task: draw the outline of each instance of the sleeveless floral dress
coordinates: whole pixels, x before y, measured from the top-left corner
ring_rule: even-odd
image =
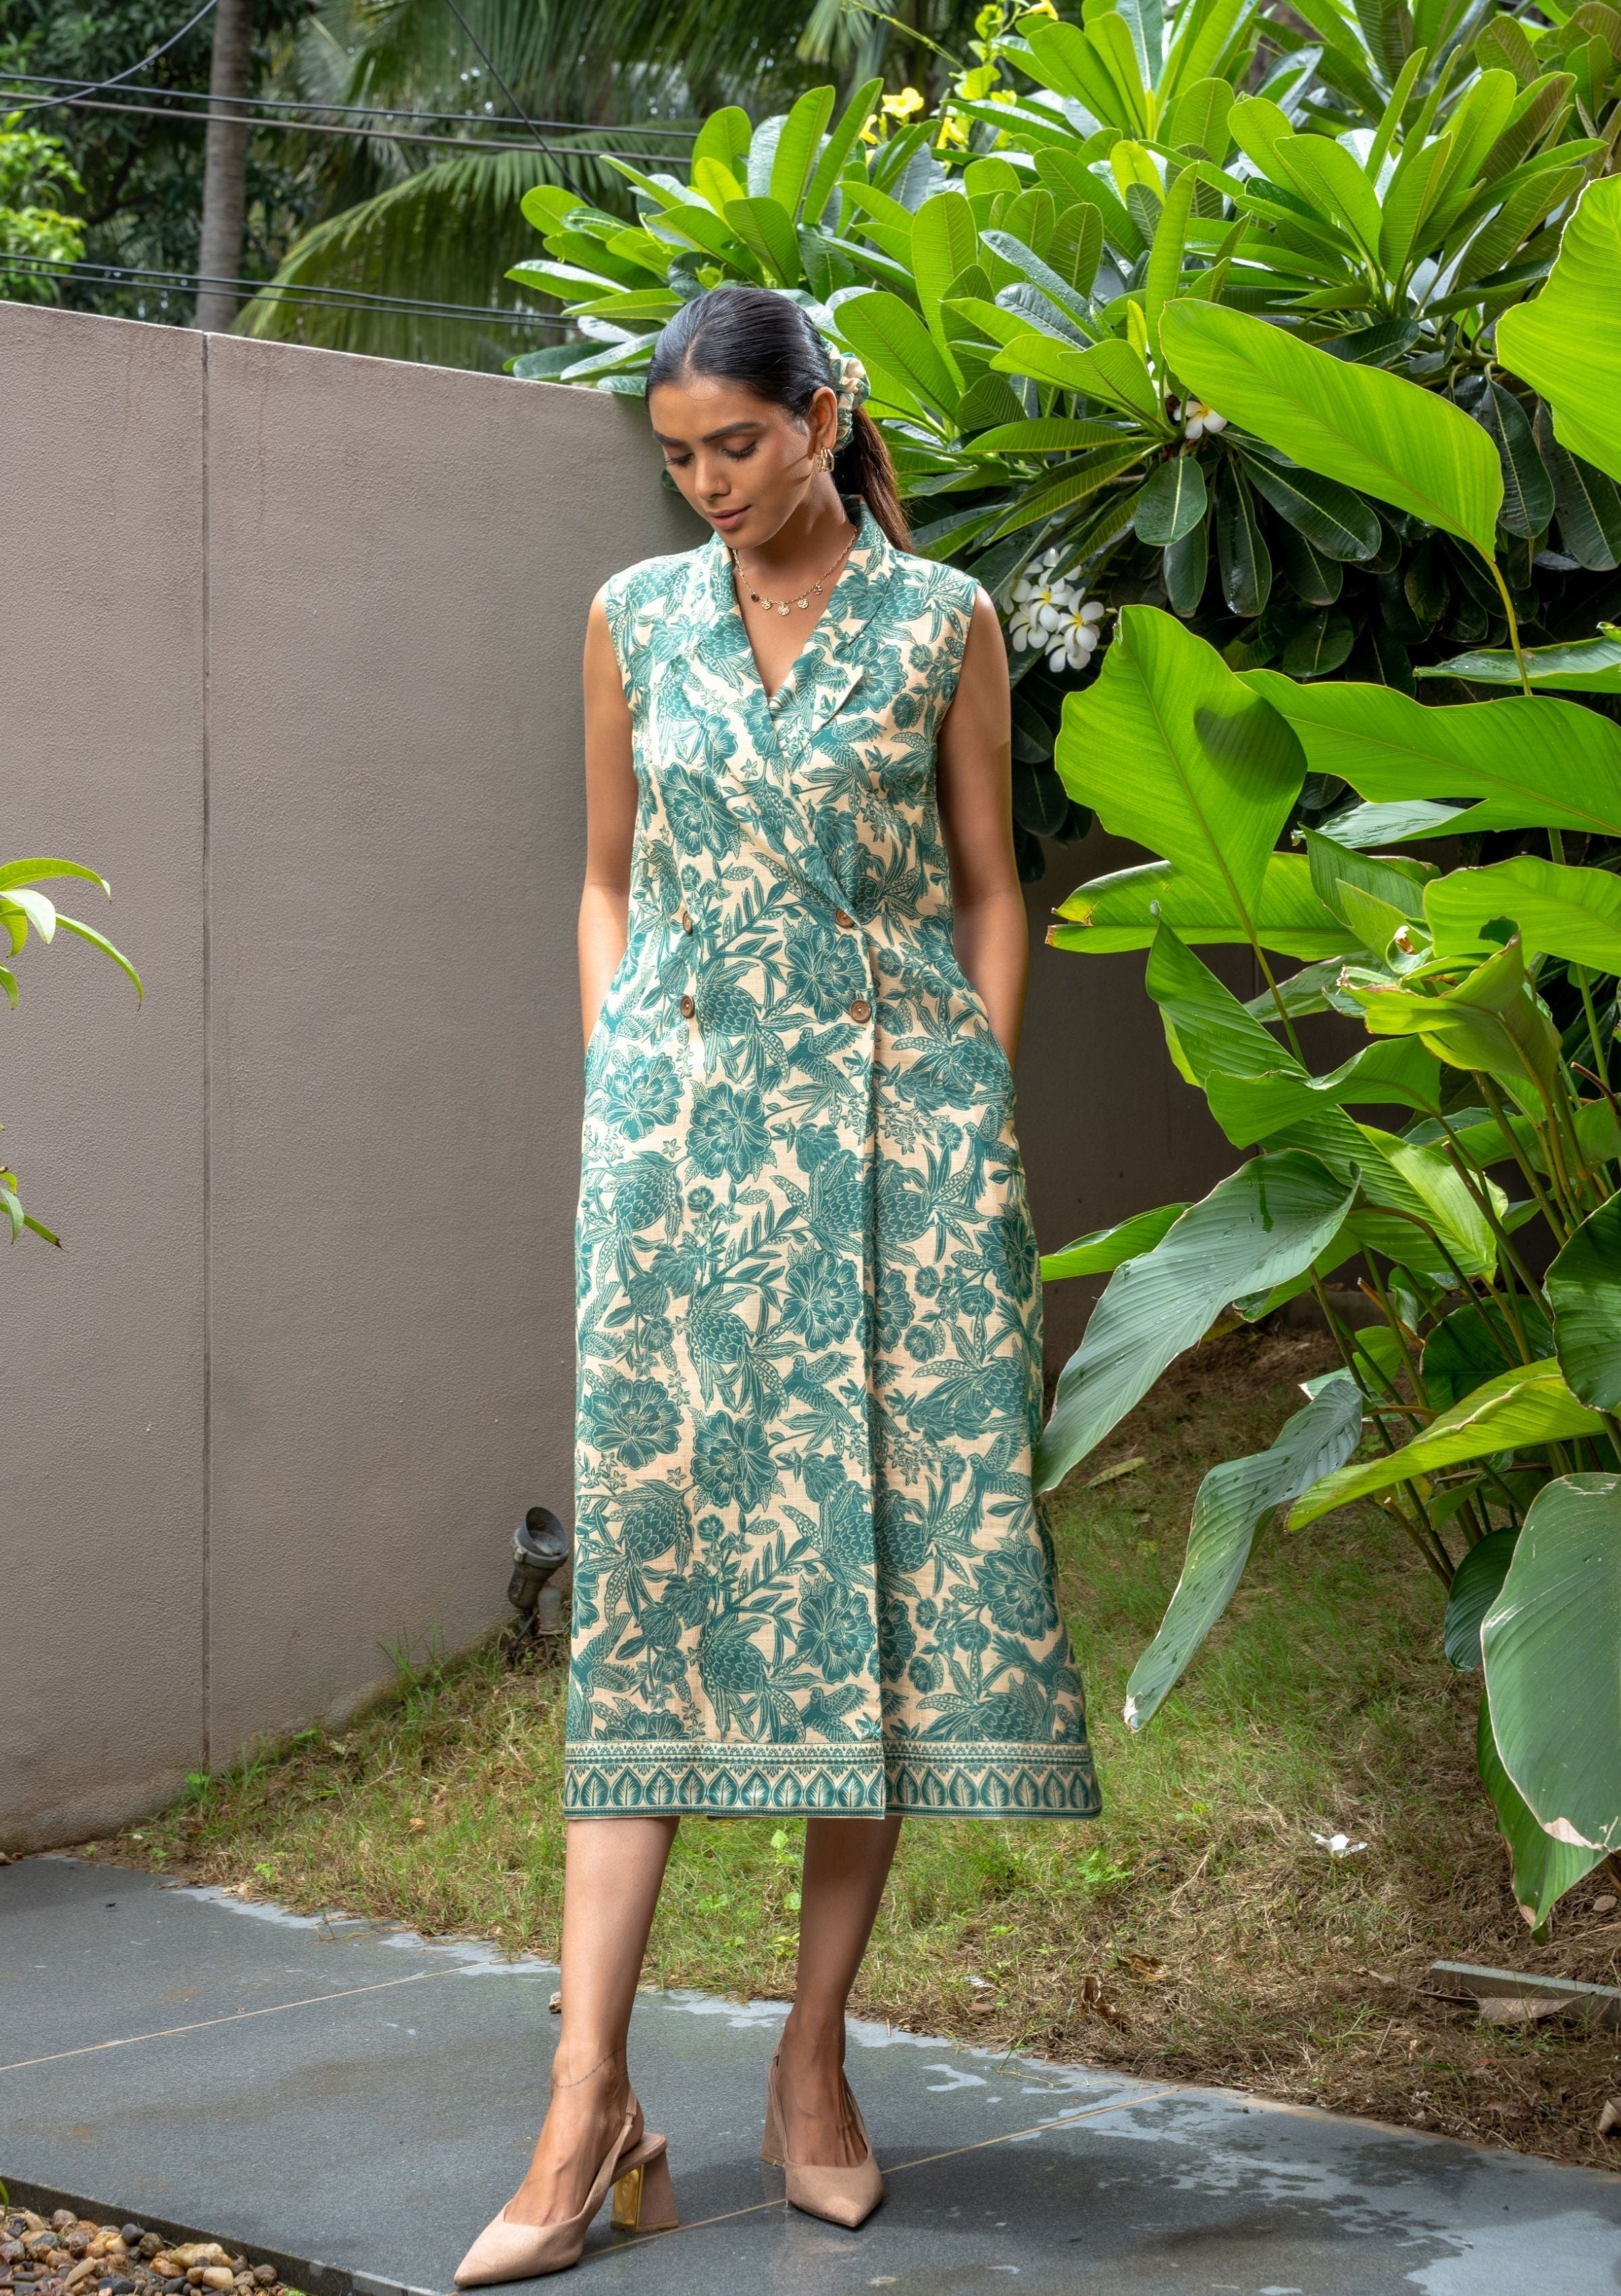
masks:
[[[1055,1599],[1052,1546],[1030,1486],[1042,1401],[1041,1288],[1007,1058],[953,951],[950,884],[933,783],[936,729],[955,693],[976,591],[969,576],[894,548],[861,504],[859,538],[786,683],[768,701],[736,602],[723,541],[631,566],[606,586],[607,619],[632,715],[638,794],[628,944],[588,1045],[577,1231],[576,1546],[564,1794],[571,1816],[675,1812],[1087,1817],[1100,1808],[1078,1676]]]

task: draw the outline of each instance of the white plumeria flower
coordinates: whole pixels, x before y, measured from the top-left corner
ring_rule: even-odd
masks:
[[[1184,435],[1189,441],[1195,441],[1205,435],[1216,435],[1227,427],[1227,418],[1212,409],[1207,404],[1193,398],[1189,398],[1182,403],[1181,414],[1184,425]]]
[[[1077,593],[1069,582],[1053,578],[1051,570],[1058,554],[1055,549],[1043,554],[1013,588],[1015,610],[1009,622],[1009,635],[1016,648],[1045,648],[1077,602]]]
[[[1082,601],[1077,594],[1048,634],[1047,658],[1052,668],[1077,670],[1084,668],[1101,641],[1099,627],[1107,609],[1097,600]]]
[[[1324,1848],[1331,1857],[1339,1858],[1357,1854],[1367,1849],[1366,1842],[1352,1842],[1345,1833],[1337,1833],[1330,1837],[1313,1833],[1312,1839],[1317,1845]]]

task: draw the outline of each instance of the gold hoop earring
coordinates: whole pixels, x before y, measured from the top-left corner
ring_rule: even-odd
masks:
[[[825,446],[820,451],[819,459],[823,472],[830,474],[834,471],[836,457],[833,447]]]

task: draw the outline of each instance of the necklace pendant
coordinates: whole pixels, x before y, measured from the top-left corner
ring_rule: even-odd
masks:
[[[786,602],[778,605],[778,610],[780,616],[785,618],[788,615],[790,609],[789,603]]]
[[[795,603],[801,611],[808,611],[810,603],[810,594],[801,596]]]

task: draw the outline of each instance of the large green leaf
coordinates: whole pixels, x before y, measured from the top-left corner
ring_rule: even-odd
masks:
[[[1190,1082],[1204,1086],[1215,1073],[1232,1078],[1265,1078],[1281,1070],[1306,1082],[1304,1068],[1184,943],[1169,923],[1163,923],[1153,943],[1144,983],[1162,1013],[1173,1057],[1181,1073]]]
[[[1308,1490],[1291,1510],[1290,1528],[1300,1528],[1336,1508],[1453,1465],[1521,1447],[1536,1447],[1603,1431],[1603,1420],[1572,1395],[1555,1360],[1515,1366],[1485,1383],[1449,1411],[1438,1414],[1420,1436],[1395,1452],[1345,1467]]]
[[[1140,353],[1130,342],[1112,338],[1083,350],[1033,331],[1020,334],[997,352],[990,363],[995,370],[1059,386],[1121,409],[1161,433],[1169,430],[1156,385]]]
[[[1303,685],[1270,670],[1244,672],[1244,681],[1287,718],[1299,737],[1312,771],[1348,781],[1360,795],[1378,803],[1473,798],[1469,809],[1406,833],[1428,835],[1538,826],[1621,836],[1621,727],[1580,704],[1521,697],[1445,707],[1426,707],[1385,685],[1333,682]]]
[[[1540,1492],[1528,1511],[1502,1590],[1482,1624],[1482,1645],[1493,1736],[1505,1770],[1543,1831],[1574,1847],[1610,1851],[1621,1847],[1621,1476],[1584,1473],[1560,1478]]]
[[[1172,927],[1185,944],[1242,944],[1249,939],[1243,921],[1222,889],[1188,876],[1173,863],[1160,861],[1121,871],[1081,885],[1059,905],[1046,937],[1049,946],[1089,954],[1109,954],[1148,947],[1162,922]],[[1269,857],[1251,923],[1263,947],[1289,956],[1312,960],[1348,952],[1358,946],[1355,936],[1323,906],[1312,889],[1308,864],[1298,856],[1275,853]]]
[[[1189,533],[1205,515],[1207,495],[1203,470],[1197,457],[1181,454],[1161,463],[1153,470],[1138,496],[1134,523],[1139,539],[1155,547],[1165,547],[1175,544]]]
[[[1568,450],[1615,478],[1621,479],[1621,434],[1617,431],[1617,410],[1621,405],[1621,177],[1611,175],[1586,185],[1565,229],[1559,254],[1541,295],[1502,314],[1496,329],[1497,353],[1503,364],[1534,387],[1552,407],[1555,437]]]
[[[1621,879],[1604,870],[1553,864],[1531,854],[1483,867],[1460,870],[1430,883],[1424,890],[1424,907],[1439,955],[1467,947],[1478,939],[1483,927],[1495,920],[1509,919],[1518,929],[1526,953],[1551,955],[1606,972],[1621,972]]]
[[[1196,1499],[1182,1572],[1155,1639],[1139,1660],[1129,1680],[1123,1718],[1134,1731],[1148,1722],[1226,1608],[1246,1567],[1255,1532],[1272,1512],[1348,1457],[1359,1439],[1362,1423],[1362,1393],[1347,1373],[1330,1375],[1305,1406],[1293,1414],[1266,1452],[1220,1464],[1205,1475]]]
[[[1165,308],[1161,332],[1170,364],[1200,398],[1304,466],[1377,497],[1471,542],[1490,558],[1503,490],[1497,453],[1481,427],[1440,396],[1378,369],[1334,357],[1236,309],[1187,299]]]
[[[908,396],[931,406],[948,417],[954,412],[959,393],[959,381],[917,313],[895,295],[882,290],[858,294],[841,303],[835,316],[839,333],[879,381],[892,377]]]
[[[1040,1270],[1043,1283],[1098,1274],[1109,1274],[1126,1261],[1150,1250],[1189,1207],[1184,1201],[1135,1215],[1107,1229],[1096,1231],[1041,1259]]]
[[[1081,1347],[1060,1376],[1052,1414],[1040,1439],[1034,1470],[1036,1488],[1049,1489],[1134,1406],[1174,1357],[1203,1335],[1222,1308],[1241,1294],[1270,1289],[1306,1268],[1332,1239],[1355,1193],[1312,1156],[1290,1152],[1254,1159],[1183,1213],[1153,1250],[1118,1267],[1093,1312]]]
[[[1304,760],[1284,722],[1230,672],[1213,648],[1165,613],[1143,605],[1123,608],[1099,678],[1066,699],[1055,762],[1071,797],[1094,808],[1107,828],[1174,862],[1190,882],[1253,922],[1274,846],[1304,777]]]
[[[1586,1406],[1614,1414],[1621,1406],[1621,1199],[1618,1195],[1600,1207],[1573,1234],[1550,1267],[1546,1280],[1548,1298],[1554,1315],[1556,1354],[1569,1388]]]
[[[1449,1662],[1461,1671],[1474,1671],[1481,1666],[1480,1628],[1483,1620],[1501,1592],[1518,1534],[1517,1529],[1501,1529],[1489,1534],[1469,1548],[1455,1571],[1450,1587],[1444,1624],[1444,1644]]]
[[[1515,1333],[1500,1303],[1477,1301],[1450,1312],[1428,1334],[1422,1351],[1421,1372],[1425,1397],[1432,1410],[1451,1409],[1485,1383],[1523,1361]],[[1552,1330],[1539,1304],[1523,1295],[1517,1303],[1517,1313],[1529,1353],[1539,1359],[1552,1349]]]
[[[796,217],[835,102],[835,90],[831,85],[810,89],[796,102],[784,122],[773,154],[769,176],[769,197],[792,217]]]
[[[1559,1090],[1559,1043],[1552,1023],[1526,981],[1521,947],[1517,937],[1479,965],[1455,987],[1436,994],[1385,981],[1366,988],[1349,985],[1370,1033],[1379,1036],[1417,1036],[1440,1059],[1460,1068],[1477,1070],[1502,1081],[1534,1117],[1541,1112],[1526,1094],[1534,1090],[1551,1106]]]
[[[1482,1693],[1477,1726],[1477,1765],[1480,1777],[1491,1800],[1510,1860],[1512,1890],[1520,1911],[1532,1928],[1539,1928],[1561,1897],[1603,1860],[1604,1851],[1572,1846],[1548,1834],[1538,1824],[1503,1767],[1492,1731],[1487,1696]]]
[[[1532,685],[1540,690],[1621,694],[1621,632],[1582,642],[1524,650],[1524,660]],[[1415,667],[1415,676],[1421,678],[1451,677],[1471,683],[1495,684],[1521,688],[1520,665],[1510,650],[1485,650],[1455,656],[1438,665]]]
[[[960,192],[946,192],[934,194],[918,209],[911,230],[911,258],[919,303],[930,328],[937,331],[940,303],[976,257],[978,242],[973,208]]]

